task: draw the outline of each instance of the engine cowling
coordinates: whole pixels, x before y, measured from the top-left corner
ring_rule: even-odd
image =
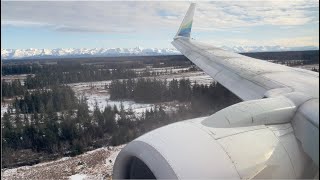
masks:
[[[284,117],[292,117],[292,114],[285,113],[295,113],[297,107],[292,103],[279,98],[279,106],[288,106],[286,108],[275,106],[276,99],[270,99],[266,99],[248,102],[243,102],[227,108],[238,108],[241,104],[245,107],[260,105],[263,115],[262,117],[257,110],[252,113],[250,113],[239,114],[238,118],[243,118],[245,122],[250,123],[246,126],[238,121],[233,121],[241,127],[233,127],[231,118],[228,120],[228,109],[225,109],[207,118],[199,118],[175,123],[152,131],[136,139],[123,148],[119,154],[114,165],[113,176],[114,179],[151,179],[155,178],[160,179],[223,179],[227,178],[238,179],[265,178],[263,179],[275,178],[279,179],[310,178],[316,177],[318,172],[318,167],[310,157],[305,153],[300,141],[296,137],[291,122],[284,121],[280,119],[279,124],[272,120],[273,125],[265,125],[267,121],[265,111],[268,108],[268,112],[280,114]],[[232,126],[228,127],[226,124],[227,119]],[[275,108],[276,112],[269,108],[271,107]],[[251,117],[253,121],[248,121]],[[219,123],[209,123],[214,121]]]
[[[148,133],[131,142],[119,153],[114,166],[113,177],[117,179],[133,179],[150,178],[154,177],[158,179],[178,179],[206,177],[210,178],[214,173],[216,177],[233,178],[238,177],[236,170],[225,152],[215,140],[206,132],[188,122],[182,122],[178,123],[175,123]],[[137,165],[142,165],[141,167],[137,167]]]

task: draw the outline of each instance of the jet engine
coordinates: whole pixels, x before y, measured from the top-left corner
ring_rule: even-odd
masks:
[[[274,178],[278,179],[313,178],[318,178],[319,174],[318,166],[319,162],[313,159],[319,156],[319,149],[314,148],[319,145],[319,131],[305,132],[307,126],[319,126],[303,114],[306,108],[310,115],[310,109],[300,105],[286,97],[269,98],[242,102],[226,108],[206,118],[200,118],[174,123],[152,131],[134,140],[122,149],[117,158],[114,166],[113,179],[205,179],[223,179],[227,178],[242,179],[261,178],[265,179]],[[304,143],[306,137],[311,138],[307,140],[314,144]],[[318,114],[311,118],[318,118],[319,125],[319,110]],[[300,137],[295,137],[297,132]]]

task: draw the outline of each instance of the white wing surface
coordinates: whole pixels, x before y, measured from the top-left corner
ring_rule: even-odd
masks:
[[[259,99],[265,97],[270,97],[276,95],[293,92],[300,92],[315,97],[319,98],[319,73],[293,68],[282,65],[276,64],[262,60],[252,58],[231,52],[228,52],[218,48],[183,37],[177,37],[172,43],[177,49],[195,64],[202,69],[209,75],[224,86],[242,99],[245,100]]]
[[[242,99],[245,100],[259,99],[265,97],[271,97],[276,95],[285,94],[293,92],[298,92],[309,95],[315,98],[319,98],[319,73],[285,66],[249,57],[235,53],[226,51],[208,44],[198,42],[190,38],[192,19],[194,13],[195,5],[192,4],[189,9],[179,29],[179,30],[172,43],[181,53],[221,84]]]

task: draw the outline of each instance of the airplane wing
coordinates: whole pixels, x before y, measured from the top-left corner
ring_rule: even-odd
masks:
[[[225,87],[244,100],[260,99],[264,97],[270,97],[281,94],[295,92],[301,92],[309,95],[312,97],[319,97],[319,73],[285,66],[249,57],[235,53],[226,51],[208,44],[196,41],[190,38],[191,29],[193,20],[193,16],[195,8],[195,4],[192,4],[187,13],[172,44],[185,56],[209,75]]]
[[[172,43],[185,56],[221,84],[245,101],[220,110],[207,118],[201,118],[174,123],[152,131],[130,142],[118,155],[113,169],[113,179],[125,179],[129,178],[138,179],[146,178],[171,179],[223,179],[227,178],[238,179],[271,179],[319,178],[319,73],[280,65],[230,52],[221,49],[195,40],[190,37],[195,8],[195,4],[191,4],[187,13]]]

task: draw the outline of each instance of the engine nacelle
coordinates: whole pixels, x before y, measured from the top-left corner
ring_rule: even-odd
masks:
[[[281,96],[278,104],[276,99],[265,99],[248,102],[243,102],[228,108],[238,109],[242,107],[252,108],[248,106],[259,107],[254,111],[238,111],[239,115],[238,118],[243,118],[243,123],[236,121],[236,116],[228,116],[230,111],[227,108],[215,114],[207,118],[199,118],[191,120],[174,123],[152,131],[136,139],[123,148],[119,154],[114,165],[113,176],[114,179],[189,179],[223,179],[227,178],[238,179],[243,179],[260,178],[264,179],[275,178],[279,179],[310,178],[317,176],[318,170],[318,166],[305,152],[301,143],[296,137],[291,123],[284,119],[291,118],[296,111],[296,106],[289,101],[284,101]],[[282,118],[278,120],[270,117],[279,117],[280,114]],[[264,125],[268,122],[272,122],[274,125]],[[269,117],[265,112],[271,113]],[[240,127],[235,127],[235,125],[240,125]],[[259,114],[260,110],[263,114]]]
[[[135,179],[148,178],[167,179],[204,178],[212,178],[213,176],[223,178],[237,178],[238,176],[237,172],[225,151],[221,147],[208,133],[193,125],[189,122],[179,122],[160,128],[140,137],[137,139],[129,143],[119,154],[114,165],[113,178],[118,179]]]

